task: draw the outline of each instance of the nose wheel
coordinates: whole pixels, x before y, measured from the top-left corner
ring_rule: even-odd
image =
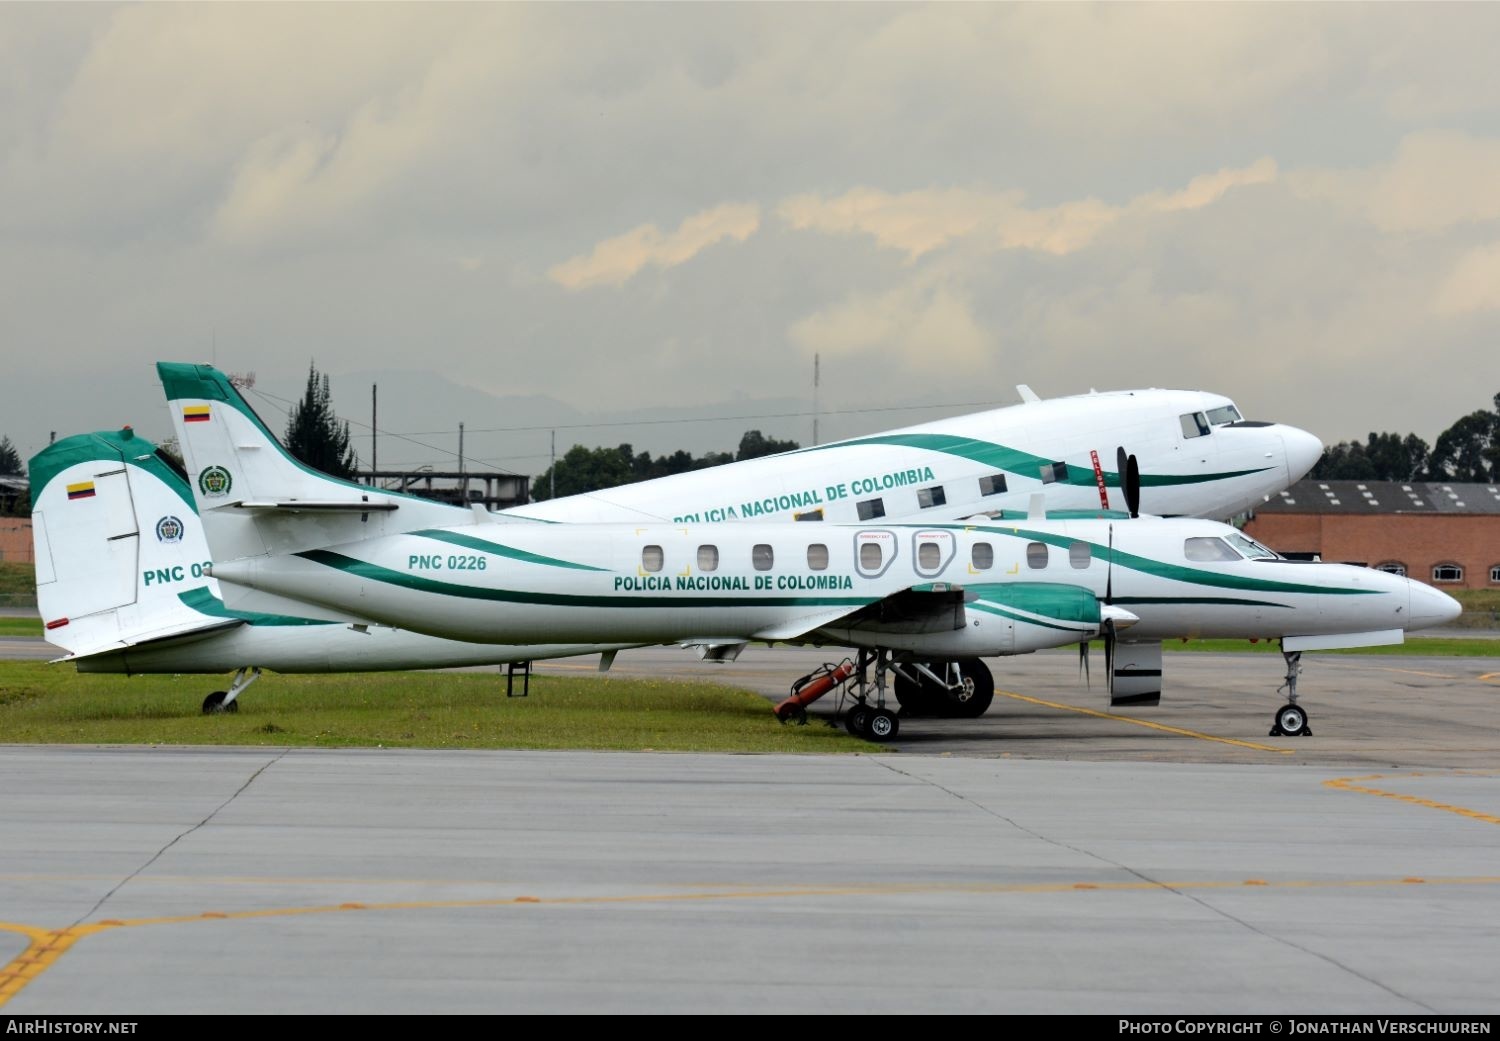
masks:
[[[1308,726],[1308,717],[1302,708],[1295,704],[1288,703],[1276,712],[1269,736],[1311,736],[1312,732]]]
[[[1311,736],[1312,732],[1308,724],[1308,715],[1297,703],[1297,680],[1301,671],[1300,661],[1301,651],[1290,652],[1283,650],[1282,654],[1287,666],[1285,682],[1278,690],[1286,690],[1288,695],[1288,703],[1278,710],[1275,714],[1269,736]]]

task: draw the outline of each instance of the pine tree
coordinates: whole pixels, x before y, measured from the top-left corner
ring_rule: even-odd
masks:
[[[340,423],[332,407],[330,384],[327,374],[318,374],[314,364],[310,364],[308,381],[304,398],[294,406],[290,415],[285,437],[286,448],[295,457],[307,465],[332,476],[346,478],[354,476],[356,468],[356,456],[350,444],[350,430],[348,422]]]
[[[0,475],[23,475],[25,471],[18,453],[7,436],[0,440]]]

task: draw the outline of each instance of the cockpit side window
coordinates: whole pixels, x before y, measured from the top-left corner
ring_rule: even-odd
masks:
[[[1205,414],[1201,412],[1182,414],[1180,420],[1183,438],[1194,438],[1207,435],[1212,431]]]
[[[1213,426],[1220,426],[1241,421],[1243,417],[1234,405],[1231,404],[1208,410],[1207,416],[1209,423]]]
[[[1240,533],[1236,533],[1227,537],[1228,542],[1233,546],[1244,556],[1252,560],[1272,560],[1281,559],[1279,554],[1254,540]]]
[[[1190,562],[1206,562],[1237,561],[1241,559],[1240,554],[1230,547],[1223,539],[1215,537],[1189,537],[1184,542],[1184,556]]]

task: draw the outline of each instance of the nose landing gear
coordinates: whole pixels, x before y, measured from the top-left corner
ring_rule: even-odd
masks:
[[[1269,736],[1311,736],[1312,732],[1308,724],[1308,715],[1297,703],[1297,681],[1301,671],[1300,661],[1301,651],[1283,651],[1281,651],[1287,667],[1285,682],[1277,691],[1286,690],[1288,695],[1288,703],[1279,709],[1275,714]]]

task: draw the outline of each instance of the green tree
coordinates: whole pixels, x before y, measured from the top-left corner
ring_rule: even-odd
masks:
[[[311,467],[335,477],[348,478],[355,474],[356,458],[350,443],[350,430],[348,422],[340,423],[333,409],[329,379],[326,374],[321,375],[311,363],[304,398],[294,406],[290,415],[285,437],[286,448],[295,457]]]
[[[1459,419],[1439,436],[1428,459],[1426,476],[1428,480],[1489,483],[1500,480],[1500,394],[1495,394],[1493,411],[1479,410]]]
[[[1329,448],[1309,476],[1316,479],[1402,481],[1419,479],[1428,466],[1428,445],[1414,434],[1380,433],[1371,432],[1364,444],[1357,441],[1341,442]]]
[[[24,475],[25,471],[21,458],[10,440],[8,436],[0,440],[0,475],[11,476],[17,476]]]
[[[576,443],[555,465],[533,479],[531,487],[534,501],[543,501],[555,495],[559,497],[583,493],[635,482],[634,457],[630,444],[615,448],[602,448],[590,449]]]
[[[796,450],[801,446],[795,441],[782,441],[765,437],[760,430],[750,430],[745,433],[740,442],[736,460],[741,461]]]
[[[654,457],[648,452],[636,453],[629,443],[613,448],[588,448],[576,444],[551,467],[531,479],[532,501],[546,501],[555,493],[557,497],[601,490],[622,485],[721,465],[735,461],[736,456],[726,452],[708,452],[698,458],[683,449],[670,454]],[[750,431],[741,440],[741,459],[783,451],[798,447],[794,442],[779,442],[766,439],[757,431]]]

